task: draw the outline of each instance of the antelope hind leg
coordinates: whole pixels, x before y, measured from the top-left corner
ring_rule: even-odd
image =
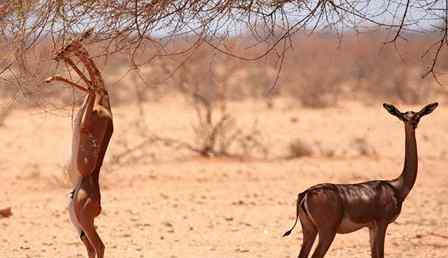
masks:
[[[83,206],[78,217],[83,231],[89,242],[95,251],[98,258],[104,258],[104,253],[105,247],[95,228],[94,223],[94,219],[98,213],[99,206],[98,201],[93,200],[89,199]]]
[[[88,258],[95,258],[96,254],[96,252],[94,248],[88,239],[84,232],[82,232],[80,237],[82,242],[83,242],[86,248],[88,254]]]
[[[303,235],[303,241],[301,249],[298,258],[308,258],[308,256],[311,250],[316,238],[317,234],[317,230],[315,226],[304,212],[302,209],[299,214]]]
[[[325,230],[319,231],[319,242],[312,256],[312,258],[323,258],[327,252],[336,235],[336,229],[332,230]]]
[[[343,206],[341,200],[336,192],[331,189],[320,189],[308,193],[304,204],[304,208],[308,216],[317,229],[319,236],[319,242],[311,258],[323,258],[327,252],[334,239],[343,217]],[[327,215],[331,213],[331,217]]]
[[[69,214],[70,220],[75,227],[79,235],[81,240],[84,244],[86,248],[88,255],[89,258],[95,258],[95,250],[88,240],[83,230],[76,214],[79,214],[79,205],[80,203],[74,201],[76,200],[72,199],[68,207]],[[77,193],[73,193],[74,195]]]
[[[385,223],[382,222],[378,223],[376,228],[374,244],[377,252],[377,257],[375,258],[384,258],[384,249],[385,237],[388,224],[386,223]]]

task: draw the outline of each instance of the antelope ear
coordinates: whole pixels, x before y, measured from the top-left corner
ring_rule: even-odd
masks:
[[[384,103],[383,106],[389,113],[401,119],[401,113],[397,108],[390,104]]]
[[[418,112],[419,115],[422,116],[427,115],[431,113],[437,108],[438,104],[436,101],[435,103],[429,104],[427,105]]]

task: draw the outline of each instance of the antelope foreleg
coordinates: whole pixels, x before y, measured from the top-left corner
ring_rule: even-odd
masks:
[[[370,237],[371,253],[371,257],[374,258],[384,258],[384,249],[385,237],[388,224],[386,223],[377,223],[377,224],[370,228]]]
[[[87,92],[88,92],[88,90],[87,88],[69,80],[61,76],[59,76],[55,75],[57,76],[52,76],[47,78],[45,81],[47,83],[49,83],[53,81],[61,81],[66,83],[82,91]]]
[[[388,224],[379,224],[378,226],[376,238],[376,243],[378,255],[378,258],[384,258],[384,249],[385,237]]]
[[[371,257],[373,258],[377,258],[378,254],[375,242],[375,240],[377,233],[377,226],[375,225],[369,228],[370,245],[371,249]]]
[[[88,52],[81,43],[80,40],[75,40],[66,48],[66,52],[69,52],[75,55],[85,67],[89,75],[90,80],[81,72],[69,57],[62,55],[63,60],[72,67],[85,82],[93,87],[103,87],[104,83],[99,71],[93,61],[90,57]]]
[[[79,44],[77,48],[73,51],[74,55],[78,57],[79,60],[83,63],[87,70],[89,74],[91,82],[95,87],[99,87],[104,88],[104,82],[99,71],[94,62],[87,51],[82,44]]]
[[[64,62],[65,62],[73,68],[73,69],[88,86],[89,84],[89,87],[92,87],[92,81],[87,78],[77,66],[71,59],[67,57],[63,57]]]

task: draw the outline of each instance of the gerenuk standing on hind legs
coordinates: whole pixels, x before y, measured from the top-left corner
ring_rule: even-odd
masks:
[[[77,174],[78,178],[74,189],[72,193],[71,200],[69,207],[70,219],[77,229],[80,235],[81,240],[85,244],[89,258],[103,258],[105,247],[96,230],[94,224],[94,219],[101,213],[101,199],[99,183],[99,175],[106,150],[113,132],[113,122],[108,93],[105,88],[103,80],[99,71],[86,50],[81,43],[83,38],[74,41],[58,52],[55,58],[56,61],[63,61],[73,69],[80,77],[85,82],[87,86],[82,86],[60,76],[53,76],[48,78],[45,82],[60,81],[65,82],[87,94],[81,107],[80,108],[74,121],[72,146],[71,169]],[[88,77],[84,75],[72,60],[71,56],[76,56],[85,67],[88,73]]]
[[[324,257],[337,233],[348,233],[356,231],[364,227],[368,227],[370,231],[371,258],[384,258],[384,246],[386,231],[389,224],[396,220],[401,211],[402,204],[414,185],[417,177],[418,161],[415,131],[422,117],[431,113],[438,106],[437,102],[426,106],[418,112],[407,111],[403,113],[389,103],[383,105],[388,112],[399,119],[404,123],[405,139],[405,158],[403,170],[400,176],[392,180],[378,180],[355,184],[321,184],[314,186],[299,194],[297,202],[297,214],[296,220],[292,228],[283,235],[289,235],[300,217],[303,234],[303,243],[298,258],[307,258],[318,233],[319,237],[318,244],[311,258],[320,258]]]

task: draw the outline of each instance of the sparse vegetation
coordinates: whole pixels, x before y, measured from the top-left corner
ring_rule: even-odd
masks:
[[[361,137],[357,137],[353,139],[352,144],[353,147],[360,156],[372,157],[376,157],[379,155],[378,154],[373,146],[371,146],[365,138]]]
[[[286,157],[289,159],[299,158],[311,156],[313,155],[313,151],[309,144],[305,143],[302,139],[298,138],[290,142],[288,147],[289,151],[289,155]]]
[[[415,37],[413,41],[401,47],[400,56],[393,47],[387,45],[378,51],[384,37],[380,32],[360,35],[345,35],[338,48],[334,44],[334,38],[319,33],[309,37],[298,35],[292,38],[295,48],[289,51],[282,68],[276,89],[271,90],[277,74],[276,66],[272,64],[270,57],[249,63],[217,53],[213,48],[203,45],[192,53],[176,55],[168,59],[158,59],[147,66],[142,65],[129,72],[126,67],[128,60],[125,55],[119,54],[97,60],[110,89],[113,105],[117,106],[137,103],[139,116],[145,116],[144,103],[160,101],[163,97],[180,95],[190,103],[195,113],[195,119],[191,121],[193,139],[170,138],[165,136],[148,133],[147,127],[140,131],[142,135],[146,133],[145,140],[135,146],[123,145],[124,153],[117,155],[118,163],[127,160],[126,162],[144,157],[158,158],[155,152],[140,152],[144,145],[155,144],[177,150],[181,149],[207,157],[211,156],[266,157],[268,150],[254,117],[253,127],[241,126],[239,114],[234,113],[229,107],[242,101],[251,100],[266,102],[269,108],[278,108],[272,104],[284,99],[292,100],[290,107],[323,108],[333,107],[346,100],[354,100],[367,104],[386,101],[396,103],[415,104],[424,102],[436,95],[442,101],[448,96],[445,89],[434,87],[431,79],[420,79],[423,70],[418,53],[432,39]],[[57,108],[80,101],[79,95],[70,90],[46,86],[40,87],[35,102],[27,102],[33,105],[41,99]],[[287,154],[295,158],[312,155],[313,151],[293,138]],[[371,156],[376,154],[365,142],[355,141],[352,145],[354,151],[362,155]],[[46,48],[41,45],[39,49],[35,49],[36,60],[28,65],[40,65],[48,54],[50,46]],[[245,38],[226,39],[228,44],[239,50],[238,45],[248,45]],[[0,87],[0,96],[10,99],[16,89],[12,87]],[[315,151],[326,157],[344,155],[335,150],[320,150],[318,147]],[[179,40],[170,44],[170,51],[182,49],[188,45]],[[0,111],[0,125],[11,111],[11,107]],[[141,51],[150,53],[156,50],[147,44]],[[142,62],[143,55],[138,55],[134,61]],[[47,71],[35,79],[42,78],[53,71]],[[245,52],[257,51],[257,45]],[[103,47],[99,44],[90,46],[90,48]],[[440,59],[441,64],[445,64],[447,59]],[[23,105],[23,101],[18,100],[18,105]]]
[[[282,97],[292,98],[302,106],[312,108],[322,108],[335,106],[338,102],[346,100],[356,100],[369,104],[378,100],[384,100],[408,104],[418,104],[426,101],[436,95],[446,99],[446,91],[433,86],[435,82],[430,78],[421,79],[425,69],[423,65],[431,60],[421,59],[419,53],[422,48],[432,43],[431,38],[415,37],[413,41],[400,47],[400,53],[390,45],[383,45],[384,34],[374,32],[361,35],[345,35],[339,46],[335,46],[333,37],[316,34],[310,37],[298,35],[291,39],[294,43],[294,49],[290,50],[280,72],[276,88],[272,90],[278,72],[270,57],[249,63],[217,53],[213,48],[203,45],[193,53],[176,55],[168,59],[157,59],[147,66],[142,65],[132,70],[127,70],[127,56],[118,54],[107,58],[99,57],[98,61],[110,88],[114,105],[134,102],[158,101],[162,97],[181,93],[190,98],[192,92],[196,92],[208,99],[215,101],[224,97],[228,101],[238,101],[246,99],[256,99],[265,101],[271,106],[273,98]],[[73,103],[73,92],[55,87],[39,87],[40,83],[51,70],[42,71],[42,67],[52,67],[46,58],[50,45],[40,45],[40,49],[35,49],[36,60],[27,65],[36,66],[37,76],[34,82],[22,81],[27,96],[35,101],[26,101],[34,105],[42,100],[58,105]],[[7,81],[0,81],[0,97],[10,98],[17,89],[6,85]],[[233,46],[244,46],[249,43],[243,37],[226,40]],[[187,46],[180,40],[170,44],[170,51],[181,50]],[[440,58],[440,69],[448,68],[448,58]],[[143,52],[151,53],[157,50],[147,44]],[[31,94],[26,83],[40,90]],[[245,53],[257,52],[257,46],[246,50]],[[138,56],[135,61],[144,62],[144,54]],[[103,48],[100,43],[89,48]],[[58,98],[56,103],[51,101]]]

